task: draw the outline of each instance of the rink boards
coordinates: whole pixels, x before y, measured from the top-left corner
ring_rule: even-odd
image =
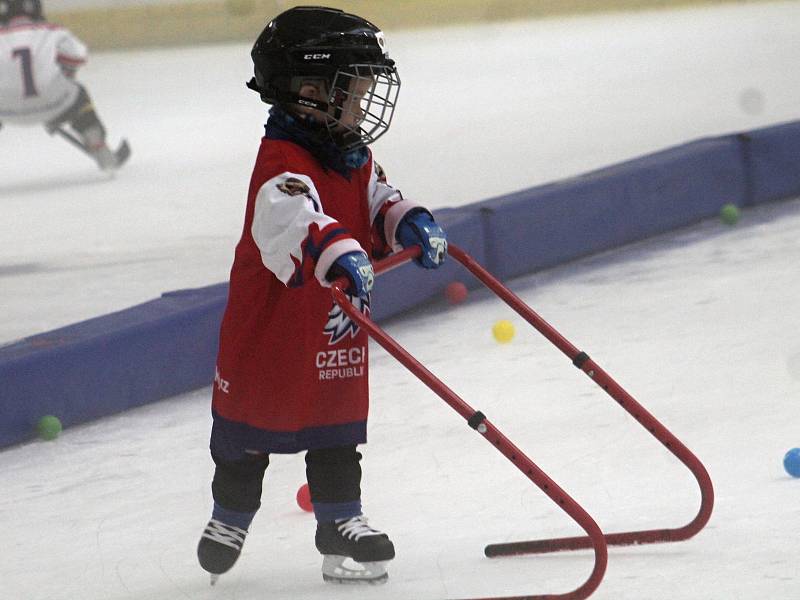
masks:
[[[451,239],[502,279],[509,279],[667,232],[717,215],[724,203],[746,207],[800,196],[800,121],[742,133],[698,140],[569,179],[456,208],[437,210],[436,215]],[[25,441],[35,436],[35,424],[42,415],[56,414],[67,427],[209,385],[213,379],[219,324],[227,297],[227,283],[202,288],[169,292],[150,302],[25,339],[0,348],[0,448]],[[379,277],[373,297],[373,316],[378,322],[440,298],[446,285],[457,278],[473,288],[473,282],[452,260],[436,272],[426,272],[408,264]]]

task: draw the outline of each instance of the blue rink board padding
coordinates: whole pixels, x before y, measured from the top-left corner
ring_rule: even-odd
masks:
[[[115,313],[28,338],[0,349],[0,448],[32,437],[37,420],[44,414],[56,414],[65,426],[73,425],[207,385],[213,375],[217,333],[227,294],[227,285],[193,290],[170,292],[158,299]]]
[[[748,157],[747,161],[753,188],[749,202],[755,204],[779,200],[800,195],[800,121],[792,123],[770,127],[742,134],[745,153]]]
[[[466,206],[435,211],[451,239],[502,280],[524,274],[681,227],[715,215],[723,204],[731,202],[744,206],[800,196],[800,121],[740,134],[696,141],[573,178]],[[198,289],[169,292],[150,302],[0,347],[0,448],[32,439],[38,419],[44,414],[56,414],[67,427],[209,385],[213,379],[219,327],[227,296],[227,283]],[[406,264],[379,277],[373,297],[373,317],[380,322],[438,297],[449,282],[458,279],[473,288],[479,284],[452,260],[435,273]]]
[[[554,266],[581,256],[602,251],[693,223],[717,213],[726,202],[741,204],[744,198],[745,173],[741,159],[740,143],[734,135],[722,138],[701,140],[557,183],[534,188],[480,203],[484,216],[490,268],[501,278],[507,278]]]

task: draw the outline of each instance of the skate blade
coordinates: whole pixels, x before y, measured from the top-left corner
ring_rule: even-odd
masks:
[[[210,577],[210,584],[211,586],[215,586],[215,585],[219,579],[220,575],[218,574],[211,574]]]
[[[385,567],[388,561],[382,561],[358,563],[354,561],[352,563],[361,568],[352,568],[344,564],[348,557],[335,555],[324,555],[322,573],[324,582],[343,584],[359,584],[382,585],[388,581],[388,574]]]

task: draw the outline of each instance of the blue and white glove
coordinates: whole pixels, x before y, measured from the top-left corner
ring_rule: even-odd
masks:
[[[366,253],[362,251],[350,251],[338,257],[331,266],[326,276],[327,280],[332,282],[343,276],[347,278],[349,282],[349,286],[345,291],[352,296],[357,296],[367,300],[374,283],[374,271],[371,263]]]
[[[418,264],[427,269],[438,268],[444,262],[447,252],[447,241],[445,232],[434,220],[431,214],[423,209],[412,209],[398,224],[395,236],[404,249],[416,245],[421,246],[422,250],[420,257],[415,260]]]

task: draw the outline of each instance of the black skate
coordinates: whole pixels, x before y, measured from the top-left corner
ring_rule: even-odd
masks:
[[[366,517],[361,515],[356,517],[318,524],[315,539],[317,549],[324,556],[322,570],[325,582],[344,583],[360,583],[381,584],[389,580],[385,566],[395,555],[394,547],[387,535],[368,526]],[[351,568],[344,564],[348,558],[357,563],[360,568]]]
[[[237,560],[239,556],[247,534],[247,530],[225,524],[213,518],[208,523],[201,537],[197,550],[197,554],[201,567],[211,574],[211,585],[215,584],[220,575],[230,570]]]
[[[77,137],[72,133],[62,128],[60,124],[53,125],[49,124],[45,128],[50,135],[58,134],[69,142],[94,159],[103,171],[113,172],[120,168],[129,158],[131,154],[131,149],[127,140],[123,139],[116,151],[112,151],[106,144],[102,133],[95,131],[91,140],[83,139]]]

